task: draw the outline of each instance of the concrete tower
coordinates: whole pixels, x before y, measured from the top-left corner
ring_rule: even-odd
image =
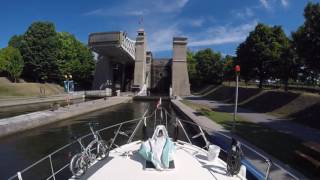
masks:
[[[144,30],[145,29],[140,29],[136,32],[138,32],[138,34],[136,38],[135,51],[135,58],[134,77],[134,85],[139,85],[141,89],[144,83],[145,83],[146,73],[146,47],[147,49],[146,36]]]
[[[189,78],[188,74],[186,57],[187,55],[187,46],[186,48],[187,42],[187,38],[183,37],[174,37],[173,40],[173,49],[172,70],[172,94],[175,96],[186,96],[190,95],[190,87]]]

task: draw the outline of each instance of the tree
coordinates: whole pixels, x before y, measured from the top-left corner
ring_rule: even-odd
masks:
[[[66,32],[58,33],[59,45],[59,49],[58,53],[57,62],[61,78],[65,75],[70,73],[73,77],[73,80],[80,86],[83,88],[91,88],[91,85],[93,77],[92,73],[95,67],[93,56],[90,50],[72,35]]]
[[[14,47],[15,48],[20,49],[22,45],[24,42],[24,36],[22,35],[15,35],[11,37],[8,43],[8,46]]]
[[[0,72],[2,72],[6,70],[6,67],[7,61],[4,57],[3,49],[0,49]]]
[[[206,50],[201,50],[196,53],[194,57],[197,63],[196,67],[197,71],[197,75],[199,76],[199,82],[202,84],[218,84],[222,83],[223,74],[222,69],[223,67],[221,59],[222,59],[221,55],[222,54],[213,52],[211,49],[204,49]]]
[[[56,33],[54,24],[49,22],[36,22],[31,24],[31,25],[23,36],[23,40],[20,48],[19,48],[25,62],[25,64],[22,75],[26,79],[38,82],[58,82],[60,77],[59,70],[57,65],[58,43],[57,33]]]
[[[93,77],[92,71],[93,72],[95,65],[92,53],[89,48],[79,41],[72,35],[66,32],[56,32],[54,24],[47,22],[36,22],[31,24],[27,31],[22,35],[14,35],[9,41],[8,45],[19,49],[26,64],[23,71],[23,77],[29,80],[39,82],[39,81],[46,82],[51,82],[62,83],[64,79],[64,75],[68,74],[72,75],[76,83],[83,88],[90,88]]]
[[[24,63],[21,55],[18,49],[10,46],[6,48],[0,50],[0,71],[2,71],[8,73],[10,79],[14,80],[15,83],[18,78],[19,78],[23,69]]]
[[[288,40],[285,34],[280,26],[269,27],[269,26],[262,24],[258,24],[255,28],[249,35],[245,41],[246,42],[241,43],[237,49],[237,58],[239,61],[242,68],[242,72],[241,74],[244,78],[247,81],[254,78],[259,78],[259,88],[261,88],[264,81],[268,78],[274,78],[276,72],[275,65],[279,60],[281,56],[284,52],[285,47]]]
[[[277,73],[277,77],[281,79],[284,84],[284,90],[287,91],[288,91],[288,86],[290,78],[291,79],[297,79],[299,71],[300,71],[301,65],[300,59],[298,57],[294,48],[293,49],[292,41],[290,41],[287,46],[283,47],[285,48],[277,65],[276,64]]]
[[[199,85],[197,83],[198,76],[197,75],[197,63],[194,57],[194,55],[192,51],[188,50],[187,53],[187,65],[189,78],[191,86],[195,86]]]
[[[235,73],[234,68],[236,64],[236,58],[232,56],[228,55],[223,58],[223,76],[224,80],[226,80],[230,81],[234,80],[235,76]]]
[[[320,4],[318,3],[313,3],[309,2],[305,8],[304,11],[304,15],[305,21],[303,25],[299,27],[297,31],[292,34],[293,40],[293,45],[296,50],[299,57],[300,59],[304,61],[306,67],[305,68],[309,69],[315,72],[313,76],[317,76],[320,71]]]

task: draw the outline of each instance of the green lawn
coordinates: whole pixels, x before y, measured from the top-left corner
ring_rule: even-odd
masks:
[[[242,138],[246,140],[276,158],[296,169],[310,178],[310,173],[306,167],[297,160],[294,152],[295,150],[303,148],[302,141],[294,137],[284,133],[282,133],[264,126],[260,124],[254,123],[249,122],[244,119],[238,118],[235,125],[235,133]],[[204,105],[197,104],[186,100],[183,100],[182,102],[192,108],[203,114],[207,117],[223,126],[226,129],[231,130],[233,118],[233,114],[224,112],[219,112]]]
[[[12,96],[40,96],[40,88],[46,89],[45,90],[46,95],[51,95],[63,93],[64,91],[63,87],[60,86],[56,84],[43,83],[45,84],[39,83],[28,83],[24,82],[20,83],[13,83],[6,79],[7,78],[0,77],[0,98],[4,97],[4,98]]]

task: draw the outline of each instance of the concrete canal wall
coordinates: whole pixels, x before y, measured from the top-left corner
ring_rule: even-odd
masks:
[[[175,109],[180,112],[188,118],[190,119],[199,125],[210,134],[213,134],[215,130],[217,132],[222,132],[227,133],[228,131],[226,130],[220,125],[214,122],[206,117],[202,115],[198,115],[198,113],[193,109],[182,103],[181,101],[177,100],[173,100],[171,101]]]
[[[108,107],[123,103],[129,102],[133,98],[129,97],[109,97],[111,98],[95,100],[81,103],[59,108],[53,111],[49,110],[40,111],[22,115],[9,118],[1,119],[0,122],[0,137],[1,137],[22,131],[30,129],[48,124],[69,118],[81,115]]]
[[[266,165],[262,157],[251,150],[247,149],[249,147],[270,160],[273,164],[270,171],[269,175],[270,179],[296,179],[294,178],[302,179],[306,179],[302,174],[282,163],[282,162],[266,153],[262,150],[253,145],[242,138],[232,133],[232,136],[241,141],[243,150],[244,150],[246,158],[251,163],[261,172],[265,172],[266,168]],[[216,132],[231,136],[230,132],[222,127],[221,125],[204,116],[205,115],[199,115],[196,110],[189,107],[178,100],[172,100],[172,102],[174,109],[186,116],[189,119],[201,126],[203,130],[207,132],[211,136],[217,136]],[[295,178],[288,174],[294,174]],[[226,138],[221,136],[221,137]]]
[[[44,97],[30,97],[12,98],[0,99],[0,108],[10,108],[19,107],[27,105],[40,104],[46,104],[56,102],[64,102],[68,100],[84,99],[83,98],[84,93],[82,92],[79,93],[69,94],[63,94],[55,95]]]

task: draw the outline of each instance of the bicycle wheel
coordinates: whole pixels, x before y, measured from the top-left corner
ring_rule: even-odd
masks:
[[[86,171],[87,167],[86,162],[84,161],[82,153],[77,153],[79,154],[74,155],[70,162],[70,171],[72,172],[73,176],[78,177],[80,176]]]
[[[97,150],[97,156],[99,159],[100,160],[101,160],[109,156],[109,149],[106,142],[107,141],[101,140],[98,141]]]

